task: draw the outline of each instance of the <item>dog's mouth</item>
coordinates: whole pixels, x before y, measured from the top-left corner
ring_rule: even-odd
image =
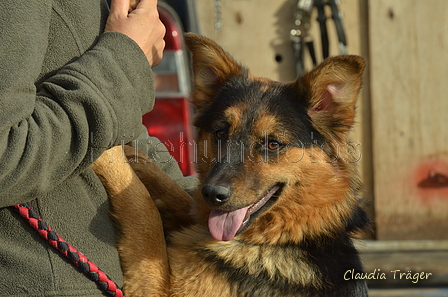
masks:
[[[276,202],[282,191],[284,184],[278,183],[272,187],[256,202],[248,206],[232,211],[212,210],[210,214],[208,223],[210,232],[215,239],[221,241],[228,241],[234,238],[233,237],[247,229],[253,221]]]

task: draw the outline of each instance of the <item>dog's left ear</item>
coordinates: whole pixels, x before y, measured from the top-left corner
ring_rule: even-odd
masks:
[[[361,57],[349,55],[330,58],[326,60],[316,68],[302,77],[299,81],[300,85],[305,87],[309,95],[308,112],[316,128],[328,127],[334,135],[340,136],[350,130],[354,122],[356,101],[362,84],[362,75],[365,63]]]
[[[196,108],[200,108],[214,100],[217,94],[225,82],[232,77],[240,75],[247,71],[244,67],[240,66],[234,59],[212,40],[193,33],[187,33],[184,35],[185,43],[192,54],[194,78],[194,92],[192,102]]]

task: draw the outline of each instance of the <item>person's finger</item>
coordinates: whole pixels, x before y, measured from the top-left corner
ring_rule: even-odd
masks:
[[[165,42],[162,38],[162,42],[159,43],[157,47],[154,48],[152,54],[152,58],[150,62],[151,67],[157,66],[161,61],[163,57],[163,51],[165,47]]]
[[[148,8],[153,9],[151,8],[157,7],[158,0],[141,0],[136,2],[138,2],[138,7],[141,8]]]
[[[127,16],[129,9],[130,4],[130,0],[111,0],[110,11],[110,15],[121,16]]]

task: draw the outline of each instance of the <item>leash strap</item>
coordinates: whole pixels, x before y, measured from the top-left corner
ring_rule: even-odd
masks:
[[[114,297],[123,297],[124,295],[121,289],[102,271],[93,263],[88,260],[83,254],[79,252],[62,238],[36,214],[37,213],[26,204],[20,204],[12,206],[17,209],[20,215],[27,220],[31,227],[32,227],[38,232],[40,236],[47,240],[51,246],[52,246],[63,255],[70,260],[73,265],[81,272],[87,276],[88,278],[96,283],[99,289]]]

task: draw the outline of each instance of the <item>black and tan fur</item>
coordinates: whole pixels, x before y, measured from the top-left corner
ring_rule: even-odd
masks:
[[[128,296],[210,296],[222,297],[229,296],[368,296],[366,282],[359,280],[343,280],[344,273],[349,270],[362,271],[362,265],[350,237],[353,231],[366,227],[367,219],[359,204],[357,195],[361,188],[347,134],[354,122],[355,104],[360,89],[364,61],[357,56],[343,56],[328,59],[315,69],[293,82],[283,83],[254,77],[211,40],[192,34],[186,34],[186,42],[193,55],[194,83],[193,103],[197,111],[195,122],[198,132],[196,143],[198,151],[197,157],[200,187],[192,197],[183,191],[152,163],[149,158],[131,148],[125,148],[127,158],[139,161],[131,163],[133,171],[125,161],[109,163],[110,157],[101,157],[93,166],[108,190],[113,207],[113,215],[121,230],[119,247],[125,278],[125,291]],[[267,201],[259,210],[250,215],[249,222],[234,234],[223,227],[209,227],[211,214],[219,215],[218,223],[224,222],[232,227],[237,225],[220,217],[256,203],[262,199]],[[111,152],[119,158],[120,148],[114,148]],[[144,191],[140,179],[149,191]],[[132,176],[123,181],[122,175]],[[136,183],[139,190],[132,191]]]

